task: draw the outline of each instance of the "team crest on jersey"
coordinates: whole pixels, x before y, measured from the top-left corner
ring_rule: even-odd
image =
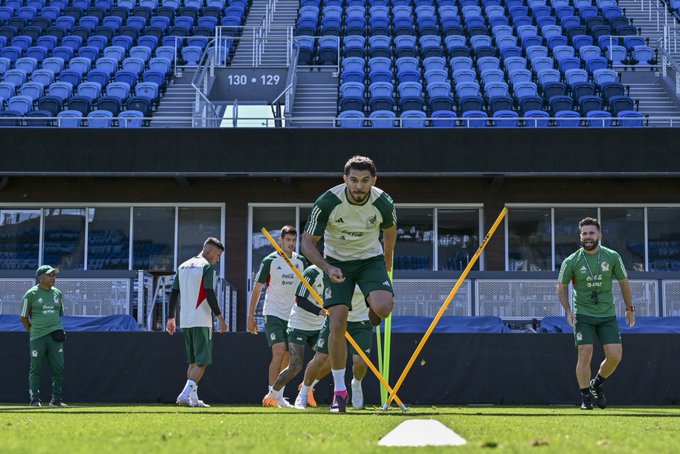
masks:
[[[327,287],[324,291],[324,299],[326,299],[327,300],[332,298],[332,293],[330,287]]]
[[[601,262],[601,268],[602,272],[608,272],[609,270],[609,263],[607,262]]]
[[[367,219],[367,223],[366,224],[369,228],[375,225],[375,224],[377,220],[377,215],[373,215]]]
[[[581,341],[583,340],[583,336],[582,333],[577,333],[576,337],[577,341]]]
[[[272,341],[276,339],[276,337],[275,333],[271,333],[270,338]]]

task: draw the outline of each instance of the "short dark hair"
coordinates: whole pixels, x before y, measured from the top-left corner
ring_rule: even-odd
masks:
[[[286,225],[281,228],[281,230],[280,237],[283,238],[287,235],[293,235],[297,237],[298,233],[295,227],[290,225]]]
[[[599,223],[598,219],[590,217],[586,217],[579,222],[579,232],[583,226],[592,225],[596,226],[596,227],[599,232],[601,229],[600,223]]]
[[[217,248],[224,252],[225,248],[222,242],[218,239],[214,237],[210,237],[206,239],[204,243],[204,247],[209,245]]]
[[[376,168],[374,162],[370,158],[363,156],[355,155],[346,162],[344,169],[344,174],[349,175],[351,169],[358,170],[368,170],[371,174],[371,176],[376,177]]]

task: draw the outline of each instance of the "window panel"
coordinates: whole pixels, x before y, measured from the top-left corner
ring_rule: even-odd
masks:
[[[680,208],[648,208],[648,215],[649,267],[649,271],[676,271],[680,270],[680,231],[678,227],[680,224]]]
[[[221,217],[221,213],[219,208],[190,208],[179,208],[178,237],[179,246],[178,249],[178,263],[181,263],[197,255],[202,249],[205,239],[209,237],[215,237],[224,242],[220,235]]]
[[[581,220],[586,217],[590,217],[597,218],[597,208],[557,208],[554,210],[555,216],[555,269],[559,270],[564,259],[581,247],[580,242],[580,234],[578,225]]]
[[[43,251],[43,263],[66,270],[79,270],[84,269],[85,229],[85,208],[48,208],[44,210],[45,216],[45,225]]]
[[[29,270],[37,269],[39,260],[40,218],[40,209],[0,209],[0,270]]]
[[[129,270],[129,242],[130,220],[130,209],[125,207],[115,208],[88,208],[88,270]]]
[[[616,250],[621,256],[625,266],[628,271],[645,271],[644,248],[644,208],[637,208],[615,207],[613,208],[601,208],[601,221],[603,238],[602,242],[605,246]]]
[[[551,270],[551,212],[549,208],[539,209],[510,209],[507,216],[508,234],[508,271],[542,271]]]
[[[398,215],[397,238],[395,249],[394,270],[433,270],[433,239],[434,235],[433,222],[433,209],[409,208],[401,208],[397,207]]]
[[[158,270],[174,270],[174,247],[175,213],[175,207],[135,207],[133,213],[134,218],[133,231],[133,269]]]
[[[438,270],[464,270],[479,246],[479,209],[438,209]],[[479,269],[479,261],[473,267],[474,271]]]
[[[263,227],[267,229],[270,234],[274,239],[278,238],[281,228],[285,225],[295,225],[296,217],[296,211],[295,207],[253,207],[253,226],[251,252],[252,252],[252,264],[251,275],[253,279],[259,269],[262,259],[275,250],[261,231]]]

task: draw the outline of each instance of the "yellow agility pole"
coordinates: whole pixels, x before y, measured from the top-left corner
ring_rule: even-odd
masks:
[[[421,340],[395,385],[382,409],[386,411],[403,382],[428,339],[434,329],[443,315],[448,306],[455,296],[459,288],[476,262],[488,242],[495,232],[507,213],[507,208],[504,208],[499,215],[480,245],[478,249],[469,262],[467,266],[459,278],[428,328],[425,334]]]
[[[378,379],[386,388],[391,393],[390,397],[396,401],[404,412],[407,408],[399,398],[382,375],[352,337],[349,333],[345,332],[345,337],[350,343],[365,362]],[[324,306],[323,300],[315,290],[303,276],[301,272],[291,262],[280,247],[266,229],[262,227],[261,231],[280,255],[282,256],[288,265],[296,275],[301,282],[309,291],[322,308]]]

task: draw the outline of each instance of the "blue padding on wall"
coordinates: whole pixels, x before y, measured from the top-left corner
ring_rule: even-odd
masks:
[[[680,333],[680,317],[636,317],[636,322],[633,328],[628,327],[625,323],[625,317],[618,317],[617,319],[621,333],[645,333],[668,334]],[[568,324],[565,317],[551,316],[553,317],[546,317],[540,322],[539,332],[544,333],[573,333],[573,329]]]
[[[110,315],[112,316],[94,317],[86,317],[66,316],[62,317],[62,322],[66,332],[91,331],[120,331],[127,332],[140,330],[134,318],[129,315]],[[18,315],[0,315],[0,331],[18,331],[20,332],[25,330]]]
[[[476,317],[458,316],[446,316],[441,318],[434,330],[435,333],[508,333],[511,331],[502,321],[499,317],[491,316],[480,316]],[[394,316],[392,320],[392,332],[399,333],[421,333],[426,331],[434,317],[398,316]]]

